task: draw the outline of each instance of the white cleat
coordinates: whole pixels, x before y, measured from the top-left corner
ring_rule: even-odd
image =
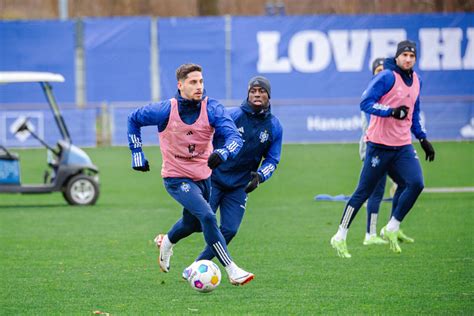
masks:
[[[158,248],[159,247],[160,252],[158,261],[160,266],[161,271],[168,273],[170,269],[170,261],[171,257],[173,254],[173,244],[170,243],[167,237],[167,235],[159,234],[159,235],[155,237],[154,241]]]
[[[254,279],[254,274],[253,274],[242,269],[236,266],[231,270],[233,271],[228,272],[229,279],[232,285],[236,285],[236,286],[240,285],[244,285],[248,283]]]
[[[154,239],[154,242],[158,249],[160,248],[164,235],[165,234],[161,234],[157,235]]]

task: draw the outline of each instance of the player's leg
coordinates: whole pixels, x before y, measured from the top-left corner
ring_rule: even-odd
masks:
[[[221,233],[222,233],[227,244],[229,244],[238,231],[244,215],[246,205],[247,195],[244,190],[244,188],[240,188],[232,191],[222,191],[219,187],[213,186],[211,197],[211,208],[216,209],[219,204],[221,226],[220,227]],[[211,248],[207,245],[195,261],[205,259],[210,260],[215,257]],[[189,266],[183,272],[182,276],[186,280],[189,276]]]
[[[420,163],[415,150],[411,144],[400,149],[394,162],[389,169],[389,175],[402,187],[397,189],[395,203],[392,211],[392,215],[386,227],[384,227],[384,234],[388,234],[388,238],[391,243],[392,250],[396,252],[401,252],[400,248],[393,245],[393,240],[399,240],[404,234],[400,232],[400,224],[413,206],[424,187],[422,171]],[[413,241],[410,237],[407,242]]]
[[[385,185],[387,177],[385,173],[382,177],[369,197],[367,203],[367,215],[366,232],[364,240],[362,245],[376,245],[387,244],[387,241],[377,236],[377,220],[380,207],[384,194],[385,190]]]
[[[237,266],[234,262],[229,263],[231,264],[225,265],[225,269],[228,275],[230,282],[234,285],[243,285],[249,282],[254,279],[254,274],[246,271]],[[210,196],[209,196],[211,189],[211,181],[210,180],[206,181],[201,181],[207,190],[203,191],[208,193],[206,199],[209,200]],[[218,248],[214,247],[215,250],[214,255],[218,258],[221,263],[223,263],[222,259],[219,258],[220,253]],[[224,238],[220,230],[217,230],[220,239]],[[227,250],[227,247],[224,248],[228,256],[231,257]],[[225,239],[223,244],[226,245]],[[222,199],[221,203],[220,207],[222,207]],[[222,216],[222,209],[221,214]]]
[[[225,192],[218,190],[219,199],[220,221],[221,223],[220,230],[227,244],[228,245],[235,235],[236,235],[242,221],[244,215],[246,204],[247,196],[243,187],[234,190]],[[196,260],[206,259],[209,260],[215,256],[210,249],[207,247]],[[211,198],[211,208],[215,192],[215,187],[213,187]]]
[[[187,237],[193,233],[202,231],[201,225],[198,218],[195,217],[190,211],[183,207],[182,219],[181,217],[172,227],[167,234],[169,239],[172,240],[175,245],[178,241]]]
[[[171,196],[175,199],[196,218],[199,222],[203,231],[206,242],[211,247],[218,258],[224,266],[229,264],[232,260],[227,251],[224,239],[220,233],[217,225],[216,216],[212,210],[208,202],[210,190],[204,181],[195,182],[189,179],[172,179],[173,181],[168,180],[166,187]],[[183,226],[178,222],[168,233],[169,240],[174,244],[182,236],[177,233],[181,233]]]
[[[388,166],[392,158],[392,152],[368,143],[367,146],[367,152],[362,169],[358,185],[345,207],[343,213],[337,233],[331,238],[331,244],[336,250],[339,256],[345,258],[350,258],[351,256],[347,250],[346,239],[348,230],[359,209],[372,193],[375,187],[385,173]]]
[[[209,201],[212,211],[216,214],[218,209],[222,210],[221,203],[221,202],[225,195],[225,191],[222,190],[219,185],[218,185],[214,183],[212,185],[212,192],[210,196],[210,201]],[[205,259],[210,260],[214,257],[214,253],[212,249],[209,245],[206,244],[204,249],[199,255],[196,259],[196,261]],[[187,278],[185,276],[185,272],[183,272],[183,278]],[[221,215],[221,223],[222,221],[222,213]]]
[[[221,208],[220,212],[221,218],[221,225],[220,229],[228,245],[230,243],[237,233],[241,224],[246,208],[247,199],[248,197],[245,191],[244,187],[242,187],[229,192],[224,196],[221,202]]]
[[[237,285],[242,285],[250,281],[254,278],[253,274],[245,271],[238,267],[233,261],[228,251],[224,238],[217,225],[216,215],[212,210],[208,202],[210,197],[211,187],[211,183],[210,179],[195,182],[189,179],[181,179],[182,183],[179,187],[167,187],[168,192],[193,215],[200,221],[206,243],[212,250],[217,258],[225,268],[229,276],[231,283]]]
[[[395,194],[394,194],[393,198],[391,215],[391,219],[394,213],[394,212],[397,208],[401,193],[406,189],[406,186],[402,178],[399,178],[398,180],[400,184],[396,186]],[[414,239],[410,237],[403,233],[403,232],[400,228],[398,231],[398,241],[400,241],[408,243],[413,243]]]
[[[180,240],[186,237],[195,232],[202,231],[200,222],[197,218],[190,213],[187,209],[183,209],[183,213],[182,218],[179,219],[169,231],[167,234],[159,234],[155,237],[154,241],[160,251],[160,256],[158,261],[160,268],[163,272],[169,272],[169,262],[171,257],[173,253],[173,246]],[[174,241],[172,242],[170,241],[170,237]]]
[[[181,178],[164,178],[164,184],[166,189],[170,195],[182,205],[184,206],[182,216],[172,227],[167,234],[159,234],[154,240],[160,250],[159,261],[160,269],[164,272],[169,272],[170,266],[170,260],[173,253],[173,247],[178,241],[188,236],[194,232],[198,232],[202,230],[201,222],[199,220],[182,202],[182,200],[187,199],[186,194],[193,195],[199,194],[199,188],[192,185],[190,180]]]

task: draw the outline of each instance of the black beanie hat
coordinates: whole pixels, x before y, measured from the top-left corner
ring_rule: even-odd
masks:
[[[397,51],[395,57],[396,58],[401,54],[404,52],[412,52],[415,54],[415,58],[417,56],[417,52],[416,43],[412,41],[408,40],[404,40],[404,41],[399,42],[397,46]]]
[[[383,67],[385,59],[386,58],[377,58],[373,61],[372,66],[372,73],[373,75],[376,69],[377,68],[382,65]]]
[[[248,91],[253,87],[258,86],[266,90],[267,93],[269,98],[271,97],[271,87],[270,83],[268,79],[262,76],[256,76],[252,78],[251,78],[248,84]]]

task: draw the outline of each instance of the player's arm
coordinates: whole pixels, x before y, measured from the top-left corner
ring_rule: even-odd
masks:
[[[426,138],[426,131],[421,121],[420,112],[420,105],[419,97],[418,97],[415,103],[413,113],[411,131],[415,136],[417,139],[421,139]]]
[[[128,117],[127,125],[128,123],[127,131],[129,148],[132,153],[132,168],[139,171],[149,171],[149,166],[142,149],[141,127],[146,126],[157,125],[160,131],[164,129],[162,125],[166,125],[169,116],[170,110],[169,100],[162,102],[141,107],[133,111]]]
[[[420,78],[419,79],[420,89],[420,93],[418,96],[414,105],[412,120],[411,132],[414,134],[417,139],[422,139],[426,138],[426,131],[421,121],[420,112],[420,99],[419,95],[421,94],[422,82]]]
[[[258,187],[260,183],[264,182],[270,178],[276,169],[278,164],[280,160],[282,144],[282,128],[278,120],[274,118],[273,125],[273,139],[271,144],[268,150],[264,155],[264,159],[261,165],[256,172],[251,171],[251,179],[245,188],[245,193],[249,193],[253,191]]]
[[[276,169],[280,160],[281,155],[282,143],[283,130],[278,120],[276,120],[273,128],[274,130],[273,132],[274,138],[271,144],[267,153],[266,153],[263,161],[257,172],[258,172],[260,179],[260,183],[267,181],[272,175]]]
[[[368,128],[370,121],[370,117],[369,113],[361,112],[361,125],[362,131],[361,136],[359,142],[359,152],[360,158],[363,162],[365,158],[367,146],[365,140],[365,134]]]
[[[435,157],[435,151],[431,143],[427,139],[426,131],[421,121],[420,112],[420,101],[418,96],[414,106],[412,121],[411,131],[419,141],[421,146],[424,151],[426,155],[425,159],[429,161],[433,161]],[[420,92],[422,83],[420,78]]]
[[[236,156],[242,147],[243,143],[242,139],[234,122],[221,104],[214,100],[211,100],[208,105],[208,116],[210,124],[215,128],[215,137],[222,137],[224,140],[224,146],[220,148],[215,148],[213,153],[209,156],[208,165],[211,169],[215,168],[221,163]]]
[[[387,117],[391,116],[393,111],[389,104],[384,104],[378,103],[381,98],[392,88],[395,81],[395,77],[393,73],[388,70],[384,70],[374,77],[370,82],[366,90],[363,92],[362,97],[360,104],[360,108],[363,112],[374,115],[382,117]]]

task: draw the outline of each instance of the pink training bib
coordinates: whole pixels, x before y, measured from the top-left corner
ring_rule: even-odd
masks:
[[[402,105],[406,105],[409,109],[407,118],[403,120],[398,120],[392,117],[383,117],[371,115],[368,129],[366,133],[365,141],[369,141],[375,143],[390,146],[401,146],[411,144],[411,129],[414,106],[420,91],[420,84],[417,74],[413,71],[413,83],[411,87],[408,87],[398,73],[394,72],[395,78],[395,83],[391,90],[380,99],[379,104],[387,106],[391,108],[395,108]]]
[[[163,178],[170,177],[182,177],[189,178],[195,181],[206,179],[210,176],[212,171],[207,165],[208,156],[213,152],[212,140],[214,132],[214,128],[209,123],[207,111],[207,96],[201,103],[201,109],[199,117],[193,124],[189,125],[183,122],[179,116],[178,107],[178,101],[174,98],[170,99],[171,103],[171,108],[169,120],[166,129],[159,134],[160,147],[163,160],[161,173]]]

